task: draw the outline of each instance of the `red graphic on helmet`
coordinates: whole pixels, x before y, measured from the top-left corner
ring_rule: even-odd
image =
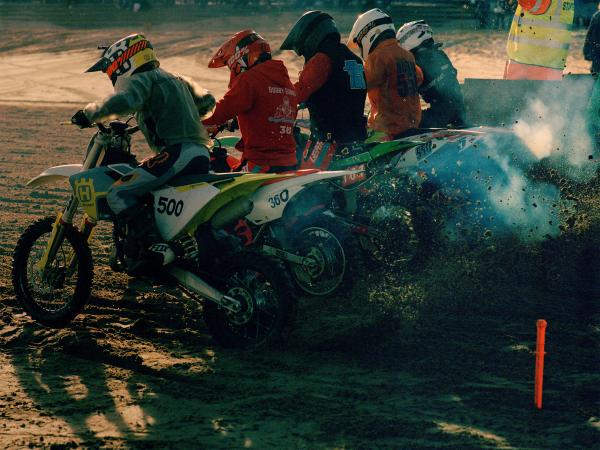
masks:
[[[215,68],[227,66],[234,77],[253,66],[265,55],[270,55],[271,51],[269,44],[259,35],[253,30],[247,29],[237,33],[225,42],[219,49],[208,64],[208,68]]]

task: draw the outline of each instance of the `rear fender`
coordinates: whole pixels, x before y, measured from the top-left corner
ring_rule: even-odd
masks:
[[[331,206],[333,199],[332,188],[324,183],[314,183],[306,187],[289,201],[284,210],[281,220],[283,224],[286,228],[290,228],[301,222],[305,221],[314,215],[322,212]]]
[[[281,179],[287,179],[292,175],[282,174],[245,174],[218,185],[220,193],[212,198],[209,202],[196,213],[194,217],[186,226],[184,231],[191,233],[201,224],[209,221],[219,210],[240,197],[246,197],[252,200],[252,195],[265,183],[274,182]],[[193,189],[205,183],[197,183],[176,188],[181,191]]]
[[[290,202],[297,194],[305,189],[307,185],[325,180],[339,178],[361,172],[357,170],[345,170],[343,171],[305,171],[307,174],[300,174],[304,171],[298,171],[299,176],[285,179],[272,183],[266,185],[257,190],[252,197],[253,209],[246,217],[249,221],[255,224],[261,224],[273,221],[281,218]]]
[[[28,181],[26,185],[35,188],[44,185],[54,183],[61,180],[68,180],[73,175],[82,171],[84,167],[80,164],[71,164],[67,165],[63,165],[51,167],[46,170],[37,176]]]
[[[414,145],[406,151],[399,154],[393,157],[390,163],[397,171],[412,173],[419,170],[430,171],[431,167],[430,161],[434,154],[450,154],[457,160],[461,158],[460,153],[479,149],[478,143],[486,138],[488,131],[480,128],[474,129],[442,129],[417,135],[410,138]]]

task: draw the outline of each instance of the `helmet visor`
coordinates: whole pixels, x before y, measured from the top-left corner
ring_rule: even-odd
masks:
[[[101,57],[95,64],[88,68],[85,72],[95,72],[100,71],[105,72],[108,67],[110,64],[109,58]]]

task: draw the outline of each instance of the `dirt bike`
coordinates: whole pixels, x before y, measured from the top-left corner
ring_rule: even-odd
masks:
[[[222,230],[244,217],[255,225],[275,226],[298,194],[312,184],[350,173],[305,171],[291,174],[251,174],[233,173],[178,176],[150,194],[147,201],[163,239],[176,250],[178,257],[173,263],[163,268],[160,272],[203,304],[203,315],[208,329],[219,344],[230,347],[256,346],[280,339],[290,324],[295,302],[289,277],[281,261],[286,256],[296,259],[298,263],[312,267],[313,259],[296,256],[275,247],[244,249],[236,238]],[[125,236],[106,200],[107,189],[117,180],[131,172],[136,165],[135,157],[130,153],[131,135],[139,129],[124,122],[114,121],[108,125],[96,124],[97,131],[91,138],[83,164],[74,164],[51,167],[28,182],[28,186],[35,188],[55,181],[68,179],[73,192],[64,210],[55,217],[42,218],[31,224],[22,234],[14,250],[12,276],[15,293],[27,313],[36,321],[50,327],[64,327],[81,312],[90,296],[93,278],[93,260],[89,245],[94,228],[99,221],[113,222],[113,248],[110,261],[112,270],[121,271],[125,264],[123,247]],[[80,228],[72,224],[80,207],[84,212]]]
[[[308,186],[288,203],[280,220],[263,225],[250,214],[227,227],[228,232],[241,238],[246,248],[256,248],[280,259],[287,264],[294,283],[302,292],[314,296],[325,296],[351,287],[361,252],[348,226],[328,208],[332,200],[332,190],[337,190],[337,185],[320,183]],[[240,138],[233,136],[217,137],[218,133],[226,129],[233,131],[231,124],[224,124],[216,129],[211,135],[215,144],[211,151],[211,164],[214,170],[229,171],[236,170],[242,161],[232,156],[228,149],[234,146]],[[274,208],[279,202],[288,202],[288,190],[273,192],[269,200]],[[328,175],[315,169],[292,172],[299,176],[320,178]],[[330,180],[353,175],[356,171],[339,171],[339,176]]]
[[[490,209],[487,196],[491,180],[499,187],[506,187],[510,182],[502,158],[510,159],[510,167],[524,172],[537,159],[510,130],[500,128],[478,127],[467,129],[429,129],[413,130],[411,134],[389,141],[382,141],[372,138],[367,141],[337,148],[335,143],[319,141],[311,142],[307,134],[301,132],[301,128],[310,128],[310,121],[298,120],[295,130],[300,167],[305,169],[350,170],[355,172],[336,181],[345,194],[335,196],[332,208],[333,213],[347,224],[358,239],[363,250],[371,259],[392,267],[406,266],[419,255],[428,253],[445,226],[447,219],[465,204],[480,203],[475,216],[474,210],[465,212],[466,221],[478,223],[479,228],[492,228],[500,222],[491,223],[498,214]],[[228,145],[234,144],[234,139],[229,137]]]
[[[416,181],[409,170],[411,163],[417,164],[426,157],[425,147],[439,150],[453,139],[445,140],[431,132],[387,142],[358,143],[340,148],[331,142],[311,142],[309,136],[300,129],[310,127],[310,122],[301,119],[296,121],[295,134],[300,169],[349,170],[353,172],[336,181],[340,188],[330,204],[331,214],[336,216],[355,237],[362,253],[366,253],[370,259],[392,267],[401,267],[411,262],[417,254],[431,239],[430,226],[426,226],[432,219],[421,201],[421,184]],[[228,147],[233,147],[238,139],[234,136],[222,137],[222,143]],[[461,137],[470,135],[457,130],[445,135]],[[403,154],[402,163],[396,158]]]
[[[357,172],[340,180],[341,187],[346,190],[346,195],[337,197],[332,209],[347,222],[354,232],[363,250],[371,260],[395,268],[404,268],[420,255],[429,253],[436,237],[436,229],[442,219],[428,202],[432,194],[440,188],[423,176],[427,159],[434,152],[455,152],[465,145],[475,145],[485,134],[466,130],[418,130],[412,135],[389,141],[368,140],[364,143],[337,148],[330,143],[323,143],[323,147],[319,150],[320,143],[313,144],[307,139],[301,159],[300,168],[313,168],[318,161],[330,161],[324,166],[329,170],[357,170]],[[324,151],[330,154],[321,155]]]
[[[387,233],[365,233],[361,238],[364,247],[371,245],[369,254],[386,263],[409,262],[415,256],[426,255],[430,250],[448,240],[459,240],[472,244],[492,235],[516,235],[540,238],[558,233],[560,220],[556,206],[561,202],[557,186],[535,178],[530,171],[541,161],[534,151],[510,129],[491,127],[476,127],[465,129],[430,129],[416,130],[410,135],[386,142],[367,142],[355,148],[343,148],[336,153],[327,168],[331,170],[359,169],[357,173],[349,177],[347,187],[358,191],[355,212],[349,219],[377,230],[383,228]],[[346,201],[344,211],[352,210]]]

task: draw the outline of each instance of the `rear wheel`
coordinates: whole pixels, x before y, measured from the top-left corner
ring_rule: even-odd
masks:
[[[221,280],[219,287],[224,294],[235,299],[241,303],[242,309],[236,313],[228,311],[209,301],[204,303],[204,319],[211,334],[220,345],[239,348],[256,347],[281,342],[286,336],[292,321],[295,305],[292,287],[284,267],[279,261],[256,252],[244,251],[233,254],[222,263],[217,271]]]
[[[12,273],[13,285],[17,297],[27,313],[36,321],[47,326],[57,328],[66,326],[82,310],[90,295],[93,276],[93,266],[91,253],[87,244],[79,232],[70,225],[64,225],[65,236],[53,261],[41,272],[37,266],[44,254],[53,228],[54,218],[48,217],[37,221],[30,225],[20,237],[14,252]]]
[[[413,216],[409,210],[400,206],[385,205],[377,208],[369,219],[368,226],[368,232],[360,237],[361,244],[370,258],[379,263],[391,268],[403,268],[413,260],[419,249],[419,238],[415,230]]]
[[[305,257],[307,264],[290,264],[292,277],[296,285],[304,292],[314,296],[326,296],[343,289],[349,289],[352,283],[352,279],[360,260],[360,251],[357,241],[351,233],[349,227],[338,219],[323,214],[296,228],[293,233],[293,237],[289,250],[299,256]]]

